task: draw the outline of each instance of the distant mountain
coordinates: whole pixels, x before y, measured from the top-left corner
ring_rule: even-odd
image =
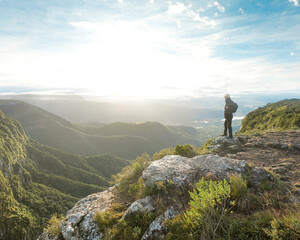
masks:
[[[296,129],[300,129],[300,99],[291,99],[287,100],[284,100],[270,104],[259,108],[251,112],[243,119],[241,128],[240,133],[252,133],[266,131],[276,131]]]
[[[203,102],[195,105],[199,108],[189,106],[179,107],[176,105],[172,105],[159,103],[145,104],[127,104],[107,102],[100,102],[84,100],[84,99],[77,95],[39,95],[21,94],[17,95],[0,96],[1,98],[18,99],[39,107],[59,116],[72,122],[78,123],[99,122],[103,123],[122,122],[137,122],[154,121],[169,125],[190,123],[196,120],[200,120],[219,119],[223,117],[223,98],[220,102],[221,106],[218,110],[207,105]]]
[[[0,239],[34,239],[43,228],[50,217],[54,213],[61,214],[71,207],[80,197],[102,190],[108,186],[111,175],[117,173],[124,167],[129,164],[129,161],[115,157],[111,155],[100,155],[87,158],[66,153],[61,151],[41,144],[27,137],[22,127],[18,122],[6,117],[0,110],[0,184],[1,188],[0,195]]]
[[[58,116],[48,112],[40,108],[24,102],[16,100],[0,100],[0,108],[7,116],[17,120],[22,124],[27,135],[41,143],[57,148],[70,153],[84,155],[88,156],[106,153],[110,153],[116,156],[128,159],[134,159],[145,152],[151,154],[167,147],[188,143],[198,145],[200,144],[199,140],[195,140],[192,134],[188,133],[182,133],[183,129],[178,131],[174,128],[169,128],[157,122],[133,123],[114,123],[97,127],[86,127],[73,124],[66,120]],[[194,136],[198,131],[194,129]]]

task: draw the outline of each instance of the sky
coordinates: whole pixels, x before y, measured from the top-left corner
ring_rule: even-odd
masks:
[[[219,0],[178,0],[64,0],[0,0],[0,93],[55,92],[71,91],[75,93],[100,96],[105,99],[137,99],[195,97],[210,95],[222,96],[228,92],[232,94],[275,93],[300,94],[300,13],[299,0]]]

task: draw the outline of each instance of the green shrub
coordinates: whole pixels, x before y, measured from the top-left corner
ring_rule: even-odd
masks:
[[[163,224],[168,230],[168,234],[162,239],[167,240],[194,240],[193,235],[189,227],[186,223],[184,217],[181,215],[177,215],[177,216],[171,219],[167,219]]]
[[[61,232],[61,228],[60,225],[62,220],[63,222],[64,216],[62,215],[60,216],[56,214],[54,214],[50,219],[48,222],[47,227],[43,231],[48,233],[50,237],[54,237],[58,236]]]
[[[184,145],[177,145],[175,148],[174,153],[175,155],[179,155],[185,157],[191,158],[198,155],[194,149],[193,146],[189,145],[190,144],[186,144]]]
[[[151,223],[155,220],[156,216],[155,214],[150,212],[150,213],[132,215],[125,219],[121,219],[112,230],[110,234],[111,234],[110,238],[108,239],[115,240],[140,240],[145,231],[146,231]]]
[[[190,194],[191,200],[189,203],[189,208],[184,214],[185,224],[189,226],[194,236],[199,239],[215,239],[219,236],[220,230],[222,228],[224,217],[231,212],[231,208],[234,206],[234,202],[230,202],[230,186],[226,180],[220,181],[206,181],[202,178],[196,185],[196,187]]]
[[[170,155],[174,155],[174,148],[170,147],[171,148],[162,149],[161,151],[154,154],[153,155],[153,160],[157,160],[161,159],[165,156]]]
[[[206,143],[199,148],[196,149],[196,151],[198,154],[199,155],[204,155],[209,154],[213,152],[213,150],[209,150],[208,148],[211,144],[214,138],[207,140]]]
[[[296,208],[292,208],[287,210],[280,214],[274,214],[274,217],[270,224],[269,228],[265,228],[263,229],[267,236],[271,238],[273,240],[293,240],[300,239],[300,206],[298,205],[297,204]]]
[[[126,167],[119,173],[113,176],[113,183],[118,184],[118,192],[121,198],[128,199],[132,200],[137,198],[144,194],[142,193],[143,189],[141,181],[141,179],[139,182],[139,178],[141,177],[143,170],[147,168],[151,162],[152,160],[149,154],[146,153],[136,159],[137,160],[132,161],[131,165],[130,165]]]
[[[254,209],[259,203],[256,201],[254,196],[250,193],[250,189],[248,189],[247,185],[247,181],[240,176],[238,175],[231,175],[230,178],[230,182],[231,192],[230,197],[234,200],[236,204],[235,209],[239,211],[250,211]]]
[[[263,230],[263,229],[268,227],[270,222],[273,218],[271,211],[265,211],[261,212],[258,212],[253,214],[249,216],[237,215],[235,214],[226,219],[229,224],[229,226],[227,230],[227,238],[231,240],[257,240],[268,239],[267,235],[266,234]]]

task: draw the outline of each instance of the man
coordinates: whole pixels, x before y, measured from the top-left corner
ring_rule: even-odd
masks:
[[[224,108],[224,115],[225,119],[224,126],[224,134],[221,136],[227,136],[227,128],[229,131],[229,138],[233,138],[232,131],[232,126],[233,112],[237,111],[233,109],[235,109],[235,104],[231,99],[229,94],[225,94],[225,96],[224,96],[226,104]]]

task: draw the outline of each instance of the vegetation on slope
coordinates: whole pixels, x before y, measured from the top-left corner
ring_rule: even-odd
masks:
[[[295,129],[300,129],[300,99],[292,99],[290,100],[283,100],[275,103],[269,104],[261,108],[259,108],[248,114],[243,120],[241,129],[238,133],[248,134],[257,132],[270,131],[277,131]]]
[[[41,143],[57,148],[70,153],[84,155],[88,156],[109,153],[122,158],[130,159],[134,159],[146,152],[151,154],[163,148],[173,146],[184,143],[197,144],[198,142],[190,132],[187,134],[181,133],[185,130],[181,127],[179,132],[174,128],[169,128],[157,122],[149,122],[137,124],[121,123],[116,123],[105,125],[101,127],[84,127],[75,125],[61,118],[42,109],[21,101],[11,100],[0,100],[0,108],[6,115],[19,121],[22,125],[27,135]]]
[[[6,118],[4,114],[0,111],[0,144],[1,142],[0,154],[0,240],[17,239],[34,239],[40,234],[43,228],[49,219],[53,214],[64,214],[67,210],[71,208],[78,199],[95,192],[101,191],[109,185],[110,176],[117,173],[122,167],[127,166],[129,162],[123,159],[117,158],[112,155],[100,155],[92,157],[84,157],[66,153],[48,146],[42,145],[37,142],[26,137],[21,125],[13,119]]]
[[[262,182],[258,188],[251,188],[248,183],[247,173],[243,176],[233,175],[230,177],[230,181],[205,178],[203,178],[197,183],[189,193],[189,199],[187,208],[182,210],[182,212],[173,219],[166,220],[163,224],[168,230],[163,240],[180,240],[209,239],[236,240],[268,239],[272,240],[287,239],[295,240],[300,238],[300,205],[289,201],[290,197],[287,186],[277,179],[272,182]],[[164,212],[169,205],[164,204],[174,196],[168,193],[170,189],[163,189],[157,192],[145,187],[142,181],[141,176],[143,171],[153,160],[149,155],[145,154],[132,162],[131,165],[125,168],[118,174],[114,178],[117,184],[117,191],[119,202],[115,204],[105,212],[98,213],[95,217],[95,221],[97,221],[101,230],[104,234],[104,239],[118,239],[129,240],[141,239],[145,231],[153,220]],[[129,219],[121,218],[129,203],[149,195],[151,195],[155,202],[155,212],[133,216]],[[180,196],[185,199],[184,195]]]

